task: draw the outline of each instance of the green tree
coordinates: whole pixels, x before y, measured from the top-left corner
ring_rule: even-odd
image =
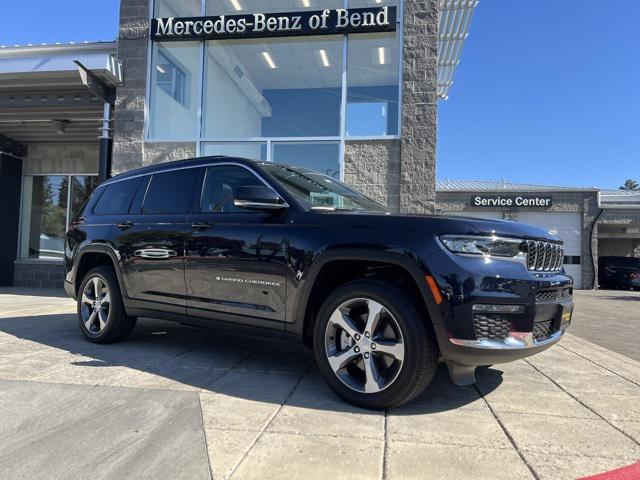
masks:
[[[619,187],[620,190],[636,191],[640,191],[640,186],[637,181],[631,179],[627,179],[622,186]]]

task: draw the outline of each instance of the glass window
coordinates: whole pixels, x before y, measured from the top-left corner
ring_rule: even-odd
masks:
[[[200,47],[198,42],[169,42],[165,43],[154,43],[152,56],[151,83],[150,101],[149,138],[181,140],[195,138],[197,133],[197,119],[198,101],[197,86],[200,73]]]
[[[196,183],[199,173],[199,169],[195,168],[167,172],[153,175],[145,197],[142,213],[147,214],[173,214],[188,213],[193,210],[194,195],[197,187]]]
[[[141,178],[132,178],[134,179],[120,181],[107,185],[104,192],[100,197],[94,209],[94,213],[98,215],[105,215],[124,214],[128,213],[132,200],[141,181]]]
[[[203,111],[203,136],[209,138],[294,137],[319,136],[339,136],[340,123],[342,68],[342,36],[237,40],[213,41],[207,42],[205,60],[205,89]]]
[[[386,211],[385,207],[330,177],[305,169],[265,163],[261,165],[292,195],[311,209],[346,210]]]
[[[154,0],[154,17],[186,17],[199,16],[201,12],[201,0],[182,0],[178,1],[174,0]]]
[[[397,33],[378,33],[372,34],[351,35],[348,42],[347,63],[347,106],[346,135],[351,136],[381,136],[398,134],[399,64],[399,45]]]
[[[209,156],[222,155],[232,157],[237,157],[258,160],[267,160],[267,144],[264,142],[219,142],[217,143],[209,142],[202,144],[201,152],[203,156]]]
[[[340,146],[339,142],[284,142],[280,143],[272,143],[273,152],[272,157],[274,162],[298,166],[317,171],[336,179],[340,179]]]
[[[207,168],[201,202],[200,211],[208,213],[243,213],[247,211],[237,207],[236,208],[233,201],[236,187],[255,186],[263,186],[264,184],[252,173],[248,170],[242,167],[229,165],[230,166],[214,166]]]
[[[348,0],[349,8],[367,8],[389,6],[398,6],[398,0]]]
[[[64,239],[67,223],[69,176],[57,176],[28,176],[24,178],[22,226],[21,239],[21,257],[36,259],[61,259],[64,255]]]
[[[211,15],[261,13],[290,12],[304,10],[321,10],[327,8],[332,9],[344,7],[344,0],[279,0],[275,1],[255,0],[206,0],[206,14]]]
[[[89,198],[91,194],[98,185],[98,176],[72,176],[71,179],[72,184],[71,199],[71,206],[70,219],[74,219],[79,212],[81,208]]]

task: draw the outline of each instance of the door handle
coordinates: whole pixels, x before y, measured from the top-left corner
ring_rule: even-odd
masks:
[[[130,221],[124,221],[117,224],[117,227],[122,230],[126,230],[133,227],[134,225],[134,223]]]
[[[195,222],[191,224],[192,229],[197,230],[205,230],[213,228],[213,224],[209,222]]]
[[[143,249],[137,250],[134,253],[135,256],[147,259],[166,259],[177,256],[177,251],[168,249],[158,248],[147,248]]]

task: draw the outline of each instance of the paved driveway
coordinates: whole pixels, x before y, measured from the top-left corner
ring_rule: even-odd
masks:
[[[558,346],[528,360],[482,370],[476,387],[454,387],[442,369],[426,393],[405,407],[383,412],[371,412],[348,406],[327,390],[315,369],[310,352],[303,347],[217,331],[207,331],[144,318],[129,341],[104,347],[86,342],[77,329],[73,302],[56,292],[0,290],[0,478],[169,478],[347,478],[351,479],[450,478],[574,478],[630,464],[640,459],[640,362],[570,335]],[[578,307],[575,322],[589,321],[584,309]],[[613,306],[607,315],[618,315]]]
[[[572,328],[572,333],[593,343],[640,361],[640,292],[636,292],[613,290],[599,290],[595,291],[576,291],[576,305],[579,321],[575,322]]]

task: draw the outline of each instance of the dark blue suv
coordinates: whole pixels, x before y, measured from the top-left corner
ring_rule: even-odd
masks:
[[[76,299],[80,330],[91,342],[106,343],[122,340],[134,329],[138,316],[156,317],[201,326],[212,326],[264,332],[301,341],[314,349],[318,368],[332,389],[349,402],[371,408],[383,408],[405,403],[422,392],[433,378],[438,362],[445,362],[455,383],[462,385],[474,383],[476,366],[506,362],[540,352],[559,340],[570,322],[572,309],[572,279],[563,273],[563,244],[548,231],[521,223],[471,218],[396,214],[333,178],[292,166],[234,158],[211,157],[146,167],[120,175],[99,186],[73,223],[66,238],[66,290]]]

